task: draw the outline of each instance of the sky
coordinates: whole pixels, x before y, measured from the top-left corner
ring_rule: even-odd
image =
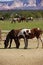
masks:
[[[43,0],[0,0],[0,9],[2,5],[2,8],[6,8],[11,9],[18,7],[16,8],[21,7],[27,7],[31,6],[29,7],[34,6],[35,7],[40,6],[38,7],[43,6]],[[3,3],[2,4],[2,2],[3,2]],[[6,2],[7,2],[7,3],[6,4]]]
[[[1,1],[13,1],[11,0],[0,0]]]

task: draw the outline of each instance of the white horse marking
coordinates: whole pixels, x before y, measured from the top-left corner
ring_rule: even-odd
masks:
[[[18,36],[22,35],[25,36],[24,33],[25,32],[30,29],[22,29],[18,34]]]
[[[29,30],[28,28],[29,32],[30,34],[31,32],[30,28]]]

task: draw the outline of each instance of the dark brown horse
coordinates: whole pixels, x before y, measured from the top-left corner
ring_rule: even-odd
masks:
[[[20,31],[20,29],[18,30],[13,30],[15,29],[12,30],[7,34],[6,39],[4,42],[4,48],[7,48],[8,46],[8,44],[10,49],[11,47],[11,45],[13,38],[16,44],[16,49],[17,47],[18,49],[20,44],[17,36]],[[10,41],[10,45],[9,46],[9,41]]]
[[[20,20],[20,22],[26,21],[26,18],[25,17],[21,17]]]

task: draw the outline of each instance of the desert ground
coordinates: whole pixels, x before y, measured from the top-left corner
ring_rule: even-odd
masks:
[[[13,40],[12,44],[11,49],[6,48],[8,49],[4,49],[4,43],[3,45],[4,41],[0,41],[0,65],[43,65],[43,51],[41,42],[39,40],[39,48],[35,48],[37,47],[37,43],[38,43],[36,38],[32,38],[34,39],[28,40],[28,48],[26,49],[24,49],[24,42],[22,38],[20,41],[20,48],[18,49],[15,48],[15,44]],[[43,37],[42,38],[43,40]]]

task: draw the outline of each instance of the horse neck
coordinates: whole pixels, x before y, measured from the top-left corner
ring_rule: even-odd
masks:
[[[10,37],[9,38],[9,33],[6,37],[6,41],[10,42],[9,41]]]
[[[15,30],[15,35],[19,35],[17,34],[19,33],[21,29],[17,30]]]

